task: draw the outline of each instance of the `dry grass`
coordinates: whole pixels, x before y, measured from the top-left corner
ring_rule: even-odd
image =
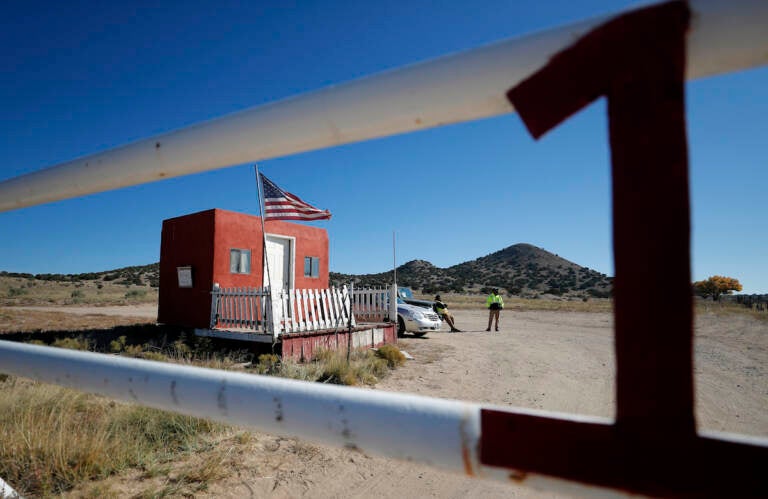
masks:
[[[65,331],[79,331],[89,329],[102,329],[139,324],[150,324],[156,321],[143,317],[131,317],[90,314],[85,315],[69,314],[65,312],[54,312],[31,310],[21,310],[10,307],[0,307],[0,335],[7,333],[29,331],[46,331],[50,330]]]
[[[346,352],[340,351],[324,350],[317,352],[313,362],[305,363],[297,363],[289,361],[280,361],[275,355],[262,355],[253,367],[256,373],[263,374],[270,374],[287,378],[352,386],[359,385],[373,385],[388,374],[390,368],[388,358],[383,358],[370,350],[361,350],[352,352],[348,363]],[[396,347],[392,347],[398,354],[403,355]],[[395,355],[393,351],[391,355],[394,359]]]
[[[68,305],[77,304],[100,305],[121,305],[143,303],[156,303],[158,298],[158,288],[146,286],[119,284],[112,282],[93,281],[71,282],[47,281],[16,277],[0,276],[0,306],[28,305]]]
[[[9,376],[0,376],[0,475],[26,497],[42,497],[71,493],[77,497],[121,497],[122,493],[115,492],[115,482],[135,473],[133,497],[191,497],[208,489],[209,485],[237,472],[238,464],[231,453],[252,445],[250,434],[208,421],[111,401],[103,398]],[[254,367],[254,372],[311,381],[352,385],[372,385],[389,373],[388,360],[400,353],[396,348],[383,359],[372,351],[354,351],[348,363],[345,352],[320,352],[316,361],[304,364],[284,362],[272,355],[262,356]],[[208,338],[182,337],[159,346],[151,342],[131,344],[136,338],[121,336],[99,348],[119,354],[177,363],[223,369],[243,369],[251,354],[244,351],[218,351]],[[106,317],[61,315],[55,330],[70,335],[47,340],[51,345],[65,348],[95,350],[94,339],[101,333]],[[0,330],[36,331],[50,328],[51,313],[0,309]],[[74,322],[83,334],[77,337],[64,329]],[[23,327],[10,328],[19,315],[25,317]],[[232,440],[222,444],[222,438],[230,436]]]
[[[720,316],[737,315],[746,315],[761,321],[768,322],[768,311],[760,311],[748,308],[740,304],[729,302],[715,302],[708,300],[697,300],[695,302],[695,314],[712,314]]]
[[[405,363],[406,359],[403,353],[396,347],[390,344],[384,344],[376,350],[376,357],[383,359],[387,362],[387,366],[392,369],[400,366]]]
[[[100,397],[85,394],[55,386],[36,383],[8,376],[0,385],[0,475],[24,496],[48,496],[62,493],[83,482],[101,479],[134,467],[148,469],[181,454],[188,454],[206,446],[206,438],[221,431],[223,427],[208,421],[128,404],[119,404]]]

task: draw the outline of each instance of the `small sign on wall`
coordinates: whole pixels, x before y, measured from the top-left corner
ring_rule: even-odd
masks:
[[[178,286],[181,288],[193,288],[192,270],[192,266],[184,266],[182,267],[177,267],[178,281]]]

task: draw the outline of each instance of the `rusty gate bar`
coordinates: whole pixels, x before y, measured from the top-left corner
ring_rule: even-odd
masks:
[[[601,95],[608,98],[612,177],[615,276],[614,285],[617,412],[615,424],[609,427],[483,410],[481,462],[647,494],[667,496],[688,495],[748,496],[768,493],[764,471],[768,461],[768,448],[697,436],[694,417],[692,344],[693,340],[687,145],[684,107],[685,41],[691,15],[686,2],[674,1],[622,15],[597,28],[552,58],[547,65],[507,93],[532,135],[538,138]],[[658,289],[666,289],[664,299],[659,299]]]

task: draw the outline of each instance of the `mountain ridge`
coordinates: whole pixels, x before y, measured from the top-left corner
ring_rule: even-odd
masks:
[[[415,259],[397,267],[398,284],[428,294],[442,292],[473,293],[484,293],[493,287],[498,287],[508,294],[526,297],[533,297],[547,294],[559,296],[580,297],[610,297],[613,278],[577,264],[536,246],[525,243],[519,243],[481,257],[445,268],[437,267],[427,260]],[[19,277],[49,281],[76,282],[92,280],[109,281],[119,284],[157,287],[159,283],[159,262],[142,266],[134,266],[105,271],[74,274],[39,274],[0,272],[0,276]],[[352,282],[362,287],[385,286],[392,283],[393,271],[360,275],[329,272],[330,284],[340,285]]]
[[[398,285],[406,286],[426,294],[442,292],[487,292],[490,288],[497,287],[509,294],[531,297],[547,294],[559,296],[584,297],[611,297],[613,278],[565,259],[551,252],[527,243],[519,243],[476,259],[440,269],[427,260],[412,260],[396,268]],[[357,275],[330,272],[330,282],[337,285],[353,282],[364,287],[388,285],[392,282],[392,270],[380,273]]]

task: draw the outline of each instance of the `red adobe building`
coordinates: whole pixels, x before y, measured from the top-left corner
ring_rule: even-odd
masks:
[[[209,328],[212,289],[214,282],[223,287],[262,287],[263,263],[263,247],[262,226],[260,217],[218,209],[213,209],[162,221],[158,322],[189,327]],[[269,276],[276,287],[289,288],[328,288],[329,241],[326,229],[282,221],[265,221]]]

